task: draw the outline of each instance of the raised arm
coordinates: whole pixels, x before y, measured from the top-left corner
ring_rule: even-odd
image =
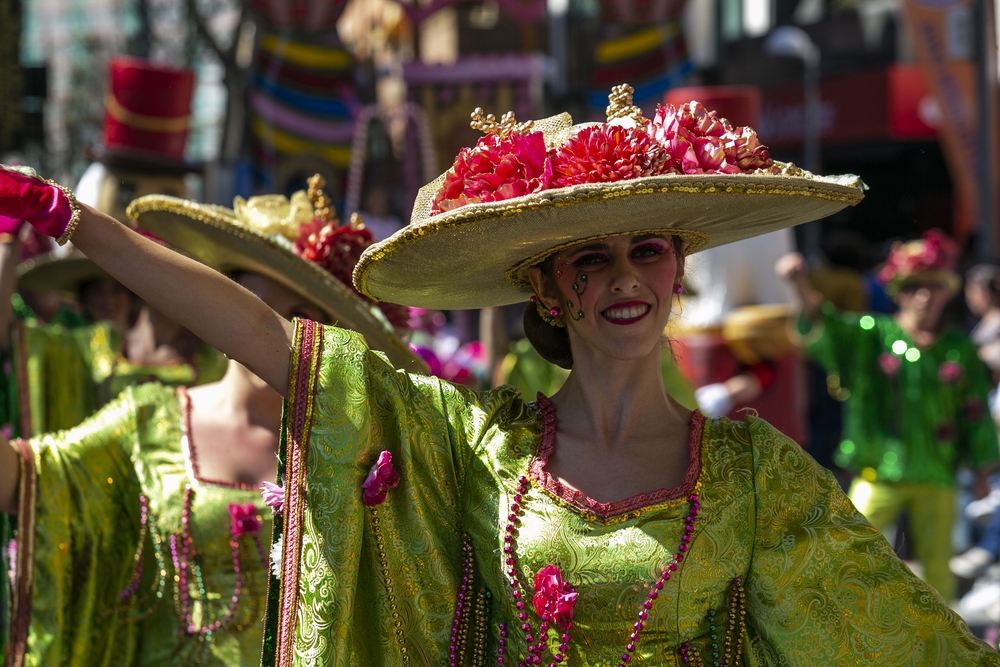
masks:
[[[75,245],[101,267],[157,310],[187,328],[205,342],[246,366],[284,396],[287,392],[292,325],[251,293],[217,272],[167,249],[133,232],[110,217],[86,205],[78,205],[71,192],[55,184],[15,170],[0,167],[0,232],[13,233],[24,220],[43,233],[63,243],[71,236]]]
[[[804,257],[799,253],[789,253],[778,260],[775,266],[775,270],[778,275],[792,284],[803,315],[810,321],[814,320],[818,317],[823,301],[823,297],[809,282],[808,269]]]
[[[5,239],[0,241],[0,351],[5,353],[10,350],[11,328],[14,323],[14,316],[11,298],[14,294],[17,280],[16,267],[20,257],[21,243],[19,235],[7,233]]]
[[[276,313],[253,294],[216,271],[157,244],[132,231],[109,216],[82,204],[81,220],[72,238],[74,245],[101,267],[157,310],[185,327],[211,346],[246,366],[283,396],[287,394],[292,324]]]

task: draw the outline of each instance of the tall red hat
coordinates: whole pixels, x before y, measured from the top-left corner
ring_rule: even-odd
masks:
[[[126,155],[138,160],[146,158],[153,161],[183,161],[191,117],[191,105],[195,80],[194,72],[187,69],[178,69],[157,65],[137,58],[117,57],[110,62],[110,85],[105,98],[104,151],[109,155]]]

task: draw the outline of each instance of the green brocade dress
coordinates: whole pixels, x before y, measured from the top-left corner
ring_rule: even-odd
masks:
[[[267,537],[271,520],[257,487],[229,485],[200,478],[195,448],[188,436],[186,391],[152,383],[129,388],[99,412],[71,430],[18,442],[22,452],[22,481],[18,520],[19,542],[8,665],[104,666],[259,665],[266,582]],[[241,531],[234,531],[233,507],[244,517]],[[211,634],[201,631],[219,620],[223,623]],[[237,578],[234,555],[241,573]]]
[[[659,665],[712,664],[833,666],[868,665],[997,665],[997,653],[976,638],[933,590],[910,573],[878,532],[854,508],[834,480],[794,443],[761,420],[708,420],[696,412],[691,419],[690,466],[682,485],[611,503],[598,503],[548,477],[544,464],[555,446],[555,410],[544,396],[528,404],[509,386],[479,393],[435,379],[396,371],[356,333],[298,320],[283,437],[284,510],[274,529],[281,542],[281,574],[271,578],[263,665],[386,666],[519,664],[528,654],[528,642],[545,644],[539,664],[551,665],[560,651],[565,665],[615,667],[627,653],[631,663]],[[569,631],[551,626],[543,640],[533,600],[536,573],[554,565],[577,594]],[[364,505],[361,485],[383,450],[390,452],[400,481],[380,505]],[[643,615],[645,619],[636,641],[629,636]],[[682,538],[696,506],[689,542]]]
[[[828,372],[828,386],[845,402],[843,439],[833,458],[837,465],[861,474],[867,481],[912,482],[955,487],[957,466],[965,462],[976,470],[1000,461],[995,425],[987,407],[987,396],[990,386],[988,371],[969,337],[953,329],[945,330],[930,348],[920,350],[891,316],[842,312],[825,303],[819,320],[811,327],[803,320],[799,324],[803,344],[811,356]]]
[[[135,365],[122,356],[123,336],[116,326],[106,322],[72,328],[55,325],[42,325],[30,321],[16,325],[13,338],[13,380],[16,390],[9,393],[16,399],[8,409],[15,434],[23,436],[53,432],[74,427],[118,395],[126,387],[152,381],[174,386],[192,386],[221,380],[227,368],[227,360],[223,354],[202,343],[194,365],[182,364],[167,366]]]

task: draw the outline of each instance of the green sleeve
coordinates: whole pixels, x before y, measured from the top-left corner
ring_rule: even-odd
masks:
[[[33,523],[33,593],[30,605],[29,665],[68,665],[72,666],[127,665],[133,661],[137,644],[137,623],[120,623],[112,612],[119,603],[119,594],[131,581],[140,527],[140,486],[133,461],[139,438],[137,421],[143,399],[143,392],[132,389],[72,430],[36,437],[29,442],[37,487],[34,505],[18,507],[24,518]],[[19,550],[30,546],[19,536]]]
[[[748,657],[751,665],[809,665],[813,667],[852,665],[996,665],[994,650],[974,637],[961,619],[949,609],[938,593],[911,573],[897,557],[882,535],[859,514],[829,472],[823,469],[796,444],[760,419],[747,419],[753,444],[756,527],[753,554],[746,587]]]
[[[362,336],[347,330],[297,322],[297,336],[305,326],[317,329],[322,353],[297,339],[293,356],[290,400],[286,402],[285,479],[286,491],[280,600],[270,597],[263,664],[273,664],[273,651],[289,651],[292,642],[296,657],[310,655],[309,663],[335,666],[396,664],[401,636],[418,664],[444,664],[457,591],[456,573],[462,572],[463,534],[462,517],[465,509],[464,479],[471,465],[482,465],[471,454],[518,393],[509,387],[479,394],[434,378],[396,371],[382,354],[369,349]],[[401,481],[376,508],[362,503],[362,484],[382,451],[389,451]],[[300,437],[307,441],[307,471],[301,482],[296,476],[296,427],[311,405],[311,429]],[[295,619],[294,640],[283,641],[276,611]],[[301,519],[288,489],[307,486]],[[301,526],[301,548],[295,546],[296,522]],[[310,355],[318,356],[314,372],[308,369]]]
[[[805,348],[811,358],[829,372],[847,372],[851,366],[852,351],[856,350],[857,343],[864,330],[859,326],[860,314],[839,311],[829,303],[824,303],[816,320],[810,324],[804,316],[800,315],[797,325],[800,345]]]
[[[79,330],[70,330],[59,326],[24,323],[16,325],[14,336],[13,360],[18,400],[18,432],[24,437],[74,427],[95,411],[97,405],[90,372],[83,348],[79,343]]]

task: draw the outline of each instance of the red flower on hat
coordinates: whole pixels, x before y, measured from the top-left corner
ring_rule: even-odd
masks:
[[[547,565],[537,572],[534,581],[534,595],[532,601],[537,615],[544,620],[550,619],[560,627],[565,629],[569,627],[572,621],[575,603],[578,594],[570,584],[564,581],[558,567],[554,565]]]
[[[472,203],[501,201],[548,189],[552,166],[548,158],[543,134],[539,131],[526,134],[514,133],[502,138],[495,135],[488,135],[481,138],[473,148],[462,148],[433,202],[431,215],[440,213]]]
[[[371,299],[357,291],[353,283],[353,270],[365,249],[374,242],[371,232],[362,226],[354,227],[349,224],[337,227],[334,223],[315,218],[309,223],[301,225],[298,238],[293,245],[293,251],[302,258],[315,263],[333,275],[358,297],[367,302],[372,303]],[[379,302],[378,306],[395,329],[404,329],[408,327],[409,315],[407,308],[396,304]]]
[[[551,186],[557,188],[589,183],[612,182],[668,173],[671,163],[669,157],[663,147],[653,140],[644,129],[613,124],[601,124],[585,128],[553,152]]]
[[[672,172],[688,174],[702,174],[751,172],[761,168],[770,167],[773,163],[766,148],[758,142],[756,134],[751,128],[741,127],[734,130],[726,119],[717,117],[716,112],[708,110],[698,102],[693,101],[678,107],[671,105],[659,105],[653,119],[649,125],[649,131],[655,140],[662,145],[673,161]]]
[[[927,271],[954,271],[960,254],[960,249],[956,242],[936,228],[925,233],[920,240],[903,243],[894,243],[885,264],[878,274],[879,279],[883,284],[904,281],[919,273]]]

